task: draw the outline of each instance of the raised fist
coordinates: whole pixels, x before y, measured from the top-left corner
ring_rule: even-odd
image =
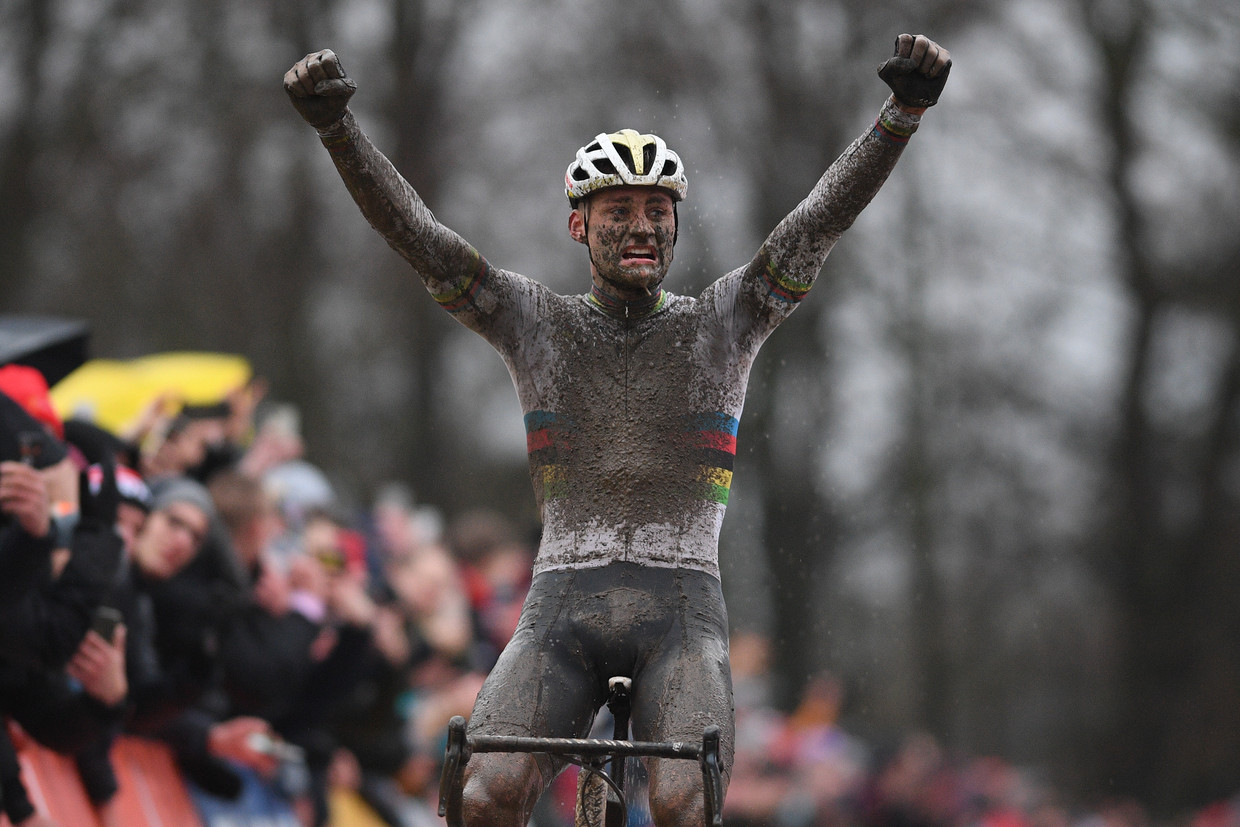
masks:
[[[308,55],[294,65],[284,76],[284,87],[297,111],[308,123],[318,129],[323,129],[335,123],[343,116],[350,98],[356,89],[356,83],[346,75],[336,54],[330,50],[323,50]]]
[[[893,57],[885,61],[878,69],[879,76],[892,90],[898,102],[908,107],[923,108],[935,105],[945,85],[951,66],[950,52],[923,35],[900,34],[896,39]]]

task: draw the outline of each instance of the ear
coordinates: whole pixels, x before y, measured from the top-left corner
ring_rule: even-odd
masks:
[[[584,208],[580,206],[571,210],[568,221],[568,229],[570,236],[576,241],[583,244],[588,244],[587,235],[586,222],[584,214]]]

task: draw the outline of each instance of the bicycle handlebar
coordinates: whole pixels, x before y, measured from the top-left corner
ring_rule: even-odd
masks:
[[[449,723],[443,773],[440,786],[439,816],[447,816],[449,801],[459,794],[461,774],[473,753],[516,752],[588,757],[604,757],[635,756],[698,760],[702,770],[707,823],[713,827],[722,827],[723,793],[719,753],[720,731],[717,726],[706,727],[701,745],[679,742],[638,742],[607,739],[543,738],[538,737],[467,735],[465,718],[455,715]]]

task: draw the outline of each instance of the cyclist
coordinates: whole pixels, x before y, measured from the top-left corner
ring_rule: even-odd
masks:
[[[609,676],[632,676],[632,726],[636,740],[696,742],[710,723],[722,727],[721,754],[726,777],[733,751],[733,718],[726,621],[717,562],[718,536],[731,482],[737,428],[750,367],[761,343],[809,291],[832,246],[883,184],[927,107],[935,104],[951,68],[948,52],[926,37],[901,34],[880,75],[893,91],[874,123],[832,164],[802,203],[776,227],[751,261],[717,280],[695,299],[663,290],[677,235],[677,205],[688,193],[684,164],[662,139],[630,130],[600,135],[579,151],[566,173],[569,237],[587,246],[591,278],[589,293],[562,297],[530,278],[495,267],[459,236],[438,222],[410,185],[364,135],[346,104],[356,88],[332,51],[313,52],[286,72],[284,85],[301,117],[316,128],[346,186],[368,221],[415,270],[440,306],[492,344],[508,365],[524,412],[531,476],[544,525],[532,583],[517,630],[481,689],[469,723],[471,734],[584,737],[605,698]],[[563,765],[547,756],[490,753],[471,758],[457,817],[472,825],[526,824],[536,800]],[[651,809],[658,827],[703,823],[701,773],[693,763],[666,759],[649,761]]]

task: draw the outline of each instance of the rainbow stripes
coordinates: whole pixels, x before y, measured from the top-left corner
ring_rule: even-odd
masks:
[[[351,140],[347,132],[341,131],[327,134],[320,134],[320,140],[324,147],[333,155],[338,155],[343,153],[348,150],[351,143]]]
[[[737,419],[721,411],[684,416],[682,431],[664,437],[680,441],[679,449],[688,451],[691,462],[697,469],[689,483],[690,497],[726,506],[729,500],[736,450]],[[568,475],[574,439],[578,432],[575,423],[569,418],[550,411],[536,410],[524,416],[527,438],[527,450],[536,485],[541,486],[543,500],[562,498],[569,493]]]
[[[907,144],[912,134],[916,131],[918,124],[917,120],[912,120],[907,114],[903,119],[895,117],[885,108],[874,123],[873,132],[883,140],[894,145],[903,146]]]
[[[813,281],[806,282],[796,281],[783,275],[772,261],[768,261],[762,273],[769,295],[781,301],[788,303],[799,303],[809,291]]]
[[[566,471],[564,465],[571,444],[570,435],[576,429],[570,420],[553,412],[537,410],[526,414],[524,420],[527,436],[527,451],[532,469],[537,469],[537,483],[541,485],[543,500],[549,500],[566,496],[568,488]]]
[[[686,416],[684,438],[689,448],[696,452],[699,470],[695,482],[697,498],[727,506],[729,500],[736,450],[736,437],[739,423],[736,418],[720,411]]]
[[[473,252],[477,265],[473,273],[465,279],[454,286],[451,290],[440,293],[432,293],[433,299],[444,309],[454,314],[473,304],[473,299],[486,284],[490,271],[490,266],[475,249]]]
[[[610,315],[617,317],[642,316],[650,315],[661,310],[666,302],[666,293],[661,287],[657,293],[650,296],[648,300],[640,302],[625,302],[611,296],[599,289],[596,285],[592,285],[587,299],[594,305]]]

